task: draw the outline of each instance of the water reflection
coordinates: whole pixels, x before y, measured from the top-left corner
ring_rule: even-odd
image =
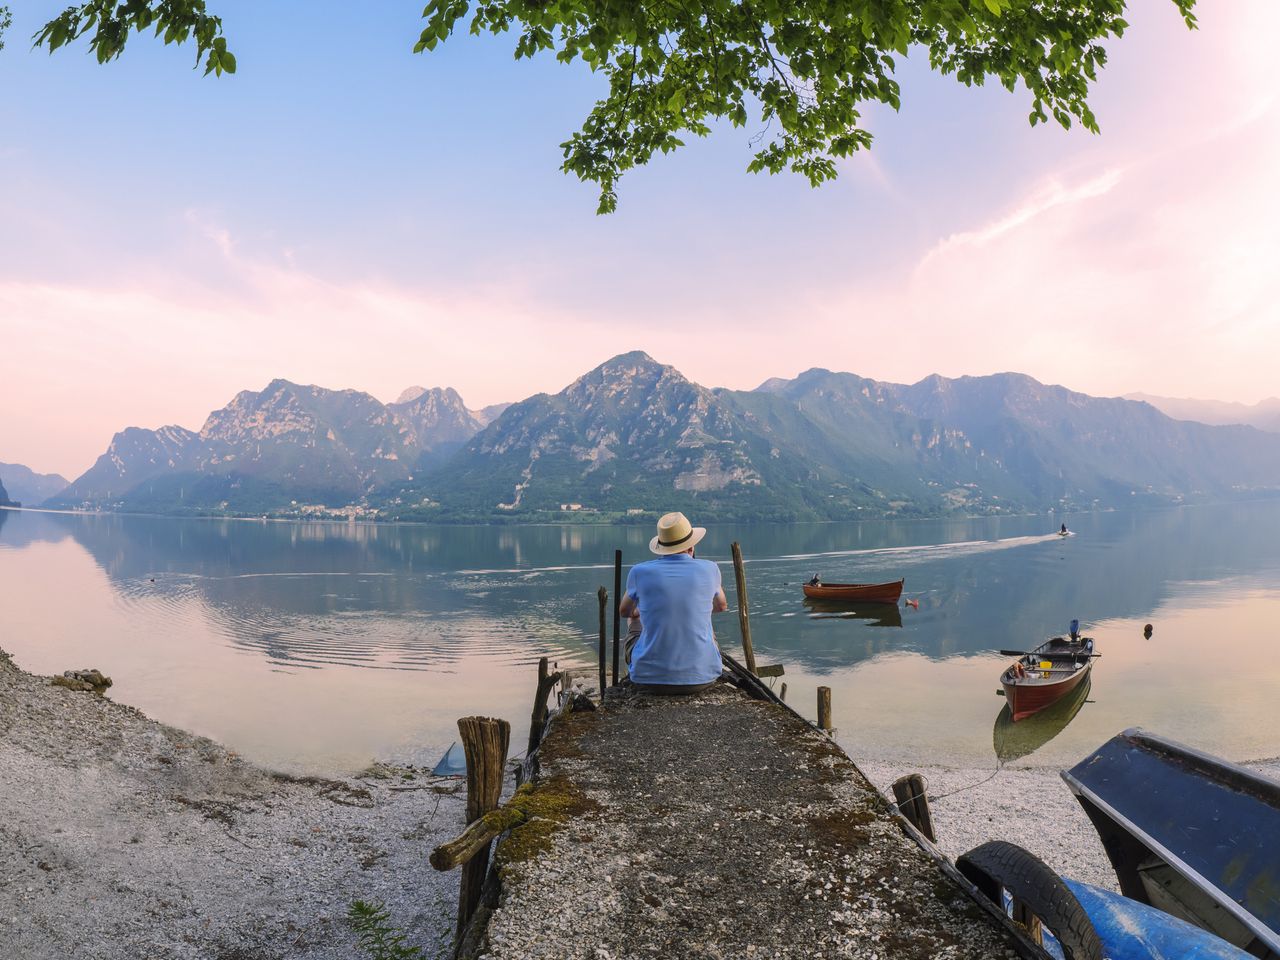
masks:
[[[903,624],[901,608],[895,603],[865,603],[806,598],[802,602],[809,611],[810,619],[839,619],[864,621],[867,626],[892,627],[901,628]]]
[[[447,747],[455,717],[471,712],[522,714],[533,664],[542,654],[575,666],[594,662],[597,586],[612,586],[613,550],[620,547],[628,564],[648,558],[649,528],[613,526],[455,527],[191,520],[0,511],[0,641],[25,666],[48,671],[125,662],[116,696],[222,738],[254,738],[266,752],[308,751],[307,725],[330,723],[329,739],[351,739],[350,752],[389,739],[433,737],[432,749]],[[729,543],[742,542],[751,590],[753,639],[760,662],[785,664],[793,699],[802,702],[805,684],[834,686],[838,726],[864,739],[858,750],[928,743],[959,755],[989,757],[990,699],[999,648],[1029,649],[1077,616],[1105,648],[1108,685],[1127,670],[1141,677],[1129,698],[1087,711],[1052,749],[1084,733],[1101,741],[1134,722],[1184,724],[1257,749],[1280,725],[1280,668],[1261,647],[1280,597],[1280,502],[1070,517],[1076,537],[1058,538],[1056,517],[868,523],[711,526],[698,554],[721,563],[732,603]],[[799,589],[820,556],[823,575],[841,581],[907,580],[903,597],[919,607],[806,604]],[[1174,649],[1201,650],[1206,630],[1229,655],[1199,666],[1196,686],[1168,666]],[[1009,754],[1024,759],[1059,734],[1024,749],[1033,718],[1018,725]],[[183,684],[194,672],[234,693],[196,697]],[[721,645],[738,650],[736,616],[714,618]],[[1161,627],[1154,639],[1140,639],[1147,620]],[[1243,682],[1232,662],[1253,664]],[[1234,691],[1228,698],[1208,694],[1223,685]],[[1212,621],[1193,637],[1190,622]]]
[[[1079,712],[1086,702],[1091,689],[1092,681],[1091,675],[1074,690],[1048,707],[1018,722],[1013,721],[1009,706],[1006,702],[996,717],[992,737],[994,749],[999,762],[1006,763],[1026,757],[1038,750],[1063,731]]]

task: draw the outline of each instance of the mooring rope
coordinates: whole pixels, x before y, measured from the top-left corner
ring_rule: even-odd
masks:
[[[925,793],[928,800],[935,802],[974,789],[985,784],[993,779],[1000,773],[1003,768],[1003,763],[997,762],[996,769],[989,775],[981,780],[977,781],[973,783],[939,795],[930,795],[928,791],[929,780],[922,774],[920,775],[925,782]]]

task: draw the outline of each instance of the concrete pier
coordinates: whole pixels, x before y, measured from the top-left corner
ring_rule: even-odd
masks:
[[[732,685],[724,684],[693,697],[656,697],[613,687],[598,710],[566,713],[554,718],[537,754],[531,817],[498,844],[490,879],[489,908],[480,911],[464,944],[463,955],[505,960],[653,958],[876,958],[880,960],[978,960],[1045,956],[993,910],[977,902],[904,828],[889,806],[834,742],[780,704],[754,699]]]

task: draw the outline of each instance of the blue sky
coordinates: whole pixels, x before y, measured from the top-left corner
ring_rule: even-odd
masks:
[[[473,406],[555,390],[611,354],[639,346],[702,383],[743,388],[818,365],[896,381],[1014,369],[1098,395],[1136,391],[1252,402],[1279,391],[1270,360],[1280,347],[1276,280],[1280,71],[1265,44],[1280,19],[1266,0],[1204,6],[1202,31],[1187,33],[1169,1],[1138,0],[1094,99],[1104,135],[1028,127],[1026,93],[967,89],[930,73],[918,55],[903,65],[903,111],[868,110],[873,151],[843,163],[840,181],[815,191],[797,177],[747,175],[750,131],[722,130],[623,178],[617,215],[596,217],[594,188],[559,173],[559,144],[581,121],[604,82],[579,66],[511,60],[511,39],[456,37],[429,55],[412,55],[420,4],[270,3],[212,0],[240,63],[235,77],[206,78],[191,68],[195,51],[135,38],[121,61],[99,67],[81,45],[48,57],[25,40],[61,3],[21,3],[0,64],[0,336],[21,347],[0,358],[0,403],[34,412],[0,423],[0,459],[78,474],[124,425],[198,427],[209,410],[277,376],[393,397],[409,383],[456,386]]]

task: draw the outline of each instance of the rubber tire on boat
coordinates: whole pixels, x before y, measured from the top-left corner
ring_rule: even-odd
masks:
[[[991,841],[965,853],[956,860],[956,866],[965,877],[998,906],[1002,906],[1001,887],[1022,903],[1057,937],[1069,960],[1105,960],[1103,946],[1086,912],[1075,896],[1058,875],[1038,858],[1019,846],[1003,841]]]

